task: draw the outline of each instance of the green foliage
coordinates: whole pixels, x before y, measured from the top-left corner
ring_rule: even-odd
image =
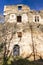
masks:
[[[43,65],[43,61],[40,62],[40,60],[34,61],[30,61],[26,59],[15,57],[17,58],[15,58],[11,61],[10,61],[6,58],[4,58],[3,63],[4,64],[0,64],[1,65]],[[12,58],[11,57],[11,59],[12,59]]]
[[[39,63],[36,62],[38,61],[31,61],[31,62],[27,59],[20,58],[16,58],[15,60],[15,57],[13,61],[12,60],[10,65],[42,65]]]
[[[35,61],[29,61],[28,59],[24,59],[20,57],[14,57],[12,61],[12,57],[11,59],[10,57],[11,60],[6,60],[5,58],[4,63],[3,65],[37,65],[43,65],[43,63],[41,64],[40,63],[40,61],[39,60]]]

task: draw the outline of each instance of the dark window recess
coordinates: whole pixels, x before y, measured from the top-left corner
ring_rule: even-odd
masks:
[[[18,37],[22,37],[22,32],[16,32],[18,33]]]
[[[37,22],[38,21],[39,23],[39,16],[35,16],[35,22]]]
[[[35,23],[37,20],[36,15],[35,17]]]
[[[36,18],[35,21],[36,23]]]
[[[15,45],[13,49],[13,52],[14,56],[19,56],[20,52],[20,49],[19,45]]]
[[[5,15],[4,16],[5,18]]]
[[[21,10],[22,8],[22,6],[18,6],[18,10]]]
[[[39,17],[37,17],[37,21],[39,22]]]
[[[38,29],[40,27],[40,23],[37,27]]]
[[[21,22],[21,16],[17,16],[17,22]]]

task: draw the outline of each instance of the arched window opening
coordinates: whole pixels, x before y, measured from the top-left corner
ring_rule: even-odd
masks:
[[[20,48],[19,45],[14,45],[13,52],[14,57],[15,56],[19,56],[20,52]]]

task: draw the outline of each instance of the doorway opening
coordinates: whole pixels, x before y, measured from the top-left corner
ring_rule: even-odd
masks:
[[[14,45],[13,52],[14,57],[15,56],[19,56],[20,52],[20,48],[19,45],[15,44],[17,45]]]

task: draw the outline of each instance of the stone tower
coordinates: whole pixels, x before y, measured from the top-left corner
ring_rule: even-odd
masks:
[[[7,45],[7,50],[9,50],[9,52],[8,57],[10,54],[10,52],[12,56],[21,56],[25,58],[25,57],[29,57],[29,58],[33,59],[34,54],[35,54],[35,58],[38,59],[40,58],[40,55],[43,59],[43,13],[42,15],[43,11],[37,11],[31,10],[28,6],[24,5],[6,5],[8,6],[4,6],[4,12],[5,20],[5,24],[7,28],[6,29],[8,35],[7,36],[7,43],[6,47]]]

